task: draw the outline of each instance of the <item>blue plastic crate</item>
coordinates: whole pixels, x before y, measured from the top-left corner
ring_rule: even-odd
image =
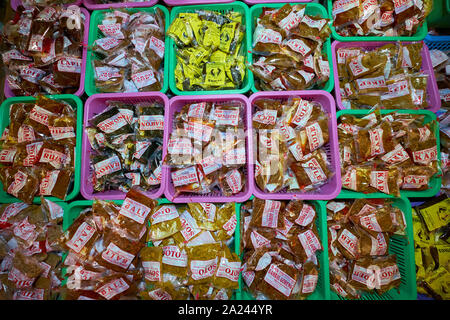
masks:
[[[430,50],[435,49],[437,49],[443,51],[450,51],[450,36],[434,36],[427,34],[427,35],[424,40],[424,41]]]

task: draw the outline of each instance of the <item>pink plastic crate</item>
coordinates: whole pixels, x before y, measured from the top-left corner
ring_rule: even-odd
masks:
[[[296,3],[300,3],[300,2],[304,3],[313,2],[313,0],[296,0],[292,1],[280,0],[244,0],[244,2],[251,5],[253,4],[257,4],[274,3],[291,3],[289,4]]]
[[[229,3],[230,3],[234,1],[235,0],[163,0],[167,5],[172,6],[180,6],[189,5],[208,4]]]
[[[273,99],[287,100],[291,97],[299,97],[306,100],[319,102],[328,114],[329,122],[328,121],[329,131],[329,143],[324,148],[331,165],[331,170],[335,173],[327,183],[318,190],[306,192],[291,192],[283,191],[275,193],[271,193],[265,192],[259,188],[254,178],[250,181],[254,196],[262,199],[281,200],[299,199],[306,200],[328,200],[333,199],[341,192],[341,180],[340,161],[335,104],[333,97],[328,92],[321,90],[308,90],[306,91],[293,91],[281,92],[277,91],[267,92],[258,92],[250,96],[249,101],[252,115],[256,108],[253,106],[253,102],[262,98]],[[252,161],[250,170],[254,177],[254,165]],[[252,123],[250,120],[250,131],[253,131]],[[253,159],[257,156],[253,154]]]
[[[167,167],[167,182],[165,191],[165,195],[168,200],[175,203],[202,202],[242,202],[248,200],[252,194],[251,181],[254,179],[253,172],[250,168],[253,160],[252,153],[252,140],[250,137],[250,129],[251,115],[249,111],[250,105],[247,97],[240,94],[228,94],[226,95],[203,95],[181,96],[176,96],[170,99],[167,120],[164,124],[164,146],[167,146],[172,131],[173,125],[174,114],[182,109],[183,106],[190,103],[207,102],[215,102],[238,101],[242,102],[244,106],[243,115],[244,127],[246,131],[245,137],[246,143],[246,151],[247,163],[244,169],[244,173],[246,181],[244,188],[240,193],[229,197],[224,196],[219,190],[208,194],[182,193],[175,198],[175,189],[171,177],[171,168]]]
[[[139,2],[130,2],[110,3],[105,4],[99,3],[97,3],[96,0],[82,0],[84,6],[90,10],[97,10],[113,8],[113,9],[120,8],[124,8],[145,7],[149,7],[155,5],[158,1],[159,0],[154,0]]]
[[[20,0],[11,0],[10,2],[13,10],[16,11],[19,6],[22,5],[22,1]],[[64,6],[75,5],[80,6],[82,2],[82,0],[78,0],[76,1],[72,2],[74,3],[67,4]]]
[[[84,8],[80,7],[81,13],[85,16],[84,25],[83,45],[82,56],[82,62],[81,69],[80,84],[78,90],[73,94],[79,97],[83,96],[84,90],[85,74],[86,68],[87,48],[88,44],[89,32],[89,26],[90,16],[88,11]],[[4,93],[6,98],[14,97],[15,96],[11,90],[8,83],[5,80],[4,89]]]
[[[144,92],[140,93],[125,93],[97,94],[89,97],[86,101],[84,109],[82,148],[81,173],[81,181],[80,192],[85,199],[90,200],[96,198],[104,200],[120,200],[125,198],[126,193],[118,190],[113,190],[102,192],[98,192],[94,193],[92,183],[90,179],[92,172],[90,161],[90,157],[92,150],[90,143],[86,134],[85,129],[88,125],[88,121],[106,108],[106,102],[110,100],[113,101],[120,101],[128,103],[151,102],[158,101],[163,103],[165,112],[164,121],[167,122],[169,100],[166,95],[159,92]],[[163,165],[162,170],[162,175],[160,187],[151,191],[145,192],[146,195],[154,199],[161,197],[166,186],[167,176],[167,170]],[[163,159],[166,151],[165,140],[163,140]]]
[[[345,109],[342,103],[337,63],[336,53],[338,49],[342,48],[357,47],[369,50],[375,49],[384,45],[392,43],[387,41],[372,41],[368,42],[364,41],[356,42],[344,42],[334,41],[331,47],[335,87],[335,95],[338,108],[342,110]],[[427,101],[430,107],[426,109],[436,113],[441,108],[441,102],[439,92],[436,81],[428,48],[424,43],[421,53],[422,57],[422,65],[421,70],[429,76],[427,84]],[[406,44],[412,42],[401,42]]]

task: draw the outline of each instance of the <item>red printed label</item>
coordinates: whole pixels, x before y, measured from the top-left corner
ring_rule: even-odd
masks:
[[[277,290],[287,297],[289,297],[296,283],[296,281],[283,271],[274,264],[271,265],[264,278],[265,281]]]
[[[307,101],[305,100],[301,100],[298,104],[298,106],[295,114],[291,122],[299,127],[304,127],[310,118],[313,110],[313,105]]]
[[[184,169],[173,172],[171,176],[172,176],[172,180],[175,187],[197,183],[199,181],[196,168],[193,166],[194,167],[189,167]]]
[[[122,113],[117,113],[117,114],[108,119],[104,120],[97,125],[97,127],[105,133],[108,134],[113,132],[119,129],[128,124],[127,120],[126,119],[123,115]]]
[[[308,258],[314,255],[316,251],[321,249],[321,247],[320,243],[318,239],[312,230],[308,230],[298,235],[299,240]]]
[[[158,80],[156,80],[154,72],[151,70],[145,70],[147,71],[140,72],[132,75],[131,78],[137,88],[140,89],[144,87],[149,86],[156,82]]]
[[[297,39],[292,39],[285,41],[285,43],[284,44],[294,51],[299,53],[303,56],[305,56],[309,53],[311,52],[311,48],[306,45],[303,40]]]
[[[382,154],[385,152],[383,144],[383,129],[380,128],[372,130],[369,130],[370,139],[371,143],[371,150],[370,157]]]
[[[165,205],[158,210],[151,216],[151,220],[152,224],[156,224],[162,222],[167,221],[178,218],[179,216],[178,212],[175,206],[173,205]]]
[[[306,127],[306,132],[308,139],[310,150],[310,151],[314,151],[320,147],[324,144],[323,134],[320,126],[318,122],[316,122],[311,125]]]
[[[346,229],[343,230],[343,231],[337,239],[340,244],[350,253],[355,257],[359,256],[358,255],[359,242],[356,236]]]
[[[388,179],[388,171],[372,171],[371,173],[370,182],[370,186],[374,187],[375,188],[384,193],[389,194]]]
[[[112,173],[121,170],[121,164],[120,160],[118,156],[114,156],[110,158],[102,161],[98,163],[94,164],[95,173],[97,178],[101,178],[101,177]]]
[[[140,224],[143,224],[148,214],[150,213],[151,209],[148,207],[132,199],[127,197],[124,201],[119,212],[119,214],[120,214],[129,218],[135,221]]]
[[[254,116],[253,117],[253,121],[268,125],[272,125],[276,123],[277,115],[277,110],[264,109],[264,110],[256,112]]]
[[[163,247],[163,256],[162,261],[164,264],[181,267],[186,267],[187,265],[188,260],[186,252],[181,250],[178,246],[167,246]]]
[[[206,278],[211,277],[215,274],[217,267],[217,258],[209,260],[206,261],[202,260],[192,260],[190,263],[191,276],[193,280],[201,280]]]
[[[237,169],[234,170],[226,174],[226,181],[231,190],[232,194],[235,194],[239,192],[242,188],[242,181],[240,173]]]
[[[400,163],[405,161],[409,159],[409,156],[405,149],[403,148],[401,144],[397,144],[394,150],[384,155],[381,159],[387,163],[390,164]]]
[[[307,204],[303,204],[302,210],[301,211],[298,217],[294,222],[302,226],[306,226],[310,224],[313,220],[315,216],[315,211],[313,207]]]
[[[102,252],[102,258],[106,261],[110,263],[118,266],[127,270],[135,256],[134,255],[122,250],[113,243],[111,242],[108,246],[106,250]]]
[[[129,286],[123,278],[119,278],[112,281],[103,286],[96,290],[95,291],[106,299],[109,300],[115,296],[129,289]]]
[[[57,65],[57,69],[61,72],[77,73],[81,73],[81,70],[82,60],[77,58],[69,57],[64,57],[60,59],[59,58]]]
[[[320,183],[321,182],[327,179],[327,177],[321,167],[318,161],[314,158],[305,163],[303,166],[305,171],[307,174],[312,184]]]
[[[164,116],[160,115],[145,115],[139,117],[139,130],[163,130],[164,128]]]
[[[436,161],[437,159],[437,146],[433,146],[435,147],[431,147],[431,148],[413,152],[413,161],[420,164],[427,165],[432,161]]]
[[[55,115],[54,114],[36,105],[35,105],[29,114],[30,119],[42,124],[46,126],[48,126],[48,120],[49,116]]]
[[[77,230],[73,236],[66,244],[67,246],[77,253],[79,253],[92,237],[95,233],[96,229],[85,222],[83,222],[79,228]]]
[[[20,190],[25,186],[27,181],[28,175],[22,172],[23,171],[18,171],[14,176],[14,180],[8,188],[7,192],[17,197]]]
[[[278,221],[278,217],[281,206],[281,201],[267,200],[266,199],[264,209],[262,215],[262,219],[261,224],[263,227],[276,228],[277,226]]]
[[[231,281],[238,282],[241,264],[241,262],[233,262],[227,261],[229,260],[224,257],[222,257],[220,261],[219,266],[217,270],[216,277],[221,277],[229,279]]]

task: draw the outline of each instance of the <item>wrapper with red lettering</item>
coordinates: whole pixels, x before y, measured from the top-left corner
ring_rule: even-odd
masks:
[[[30,205],[23,202],[16,202],[0,206],[0,295],[3,300],[56,300],[60,295],[62,276],[61,263],[64,249],[59,244],[59,239],[62,235],[62,217],[63,209],[56,203],[43,199],[46,203],[42,205]]]
[[[287,300],[304,299],[315,292],[319,277],[319,264],[316,256],[323,248],[315,223],[316,219],[316,213],[314,205],[300,200],[282,201],[263,200],[255,198],[241,207],[241,217],[244,218],[241,225],[243,246],[243,263],[242,274],[245,284],[244,291],[257,299],[272,299]]]
[[[10,89],[15,96],[34,96],[40,94],[73,94],[79,89],[81,76],[83,36],[84,32],[85,18],[79,7],[74,5],[66,7],[52,3],[47,6],[32,4],[25,7],[19,5],[15,18],[6,23],[3,30],[4,46],[1,51],[4,64],[6,68],[6,80]]]
[[[10,105],[10,124],[5,130],[0,149],[0,179],[3,185],[5,192],[27,203],[31,203],[35,196],[53,196],[63,200],[70,191],[70,187],[73,181],[75,162],[76,117],[74,109],[67,103],[50,99],[40,95],[35,102],[25,104],[19,103]]]
[[[386,199],[355,199],[357,200],[335,201],[327,203],[327,214],[329,242],[330,270],[330,289],[342,297],[349,299],[357,299],[365,292],[376,292],[381,295],[391,289],[400,286],[401,276],[396,260],[396,255],[389,255],[390,237],[405,237],[406,224],[403,212]],[[347,221],[342,221],[338,208],[349,208]]]
[[[400,197],[400,190],[406,190],[420,191],[429,189],[430,179],[441,171],[437,155],[436,124],[435,120],[424,125],[424,116],[393,112],[384,115],[378,114],[380,110],[376,109],[360,119],[351,115],[341,117],[338,127],[338,134],[340,145],[342,176],[342,184],[345,189],[366,193],[380,192]],[[356,151],[356,156],[351,153]],[[358,123],[361,120],[366,120]]]
[[[380,37],[387,36],[392,37],[411,36],[415,34],[420,26],[422,26],[432,7],[432,1],[424,1],[418,2],[406,0],[395,1],[381,0],[333,0],[331,12],[333,19],[333,25],[339,35],[344,37],[365,36],[376,36]]]
[[[93,46],[94,58],[92,62],[96,89],[100,92],[135,92],[158,91],[162,89],[164,81],[169,81],[163,78],[165,45],[164,47],[165,29],[165,19],[164,14],[158,7],[153,10],[133,13],[125,9],[117,9],[103,13],[101,24],[95,26],[103,37],[96,39]]]
[[[247,183],[245,168],[247,160],[244,119],[244,107],[240,101],[231,101],[216,103],[210,103],[198,101],[184,106],[180,112],[176,112],[172,131],[169,138],[166,157],[163,162],[171,167],[171,179],[176,191],[175,197],[181,194],[193,193],[197,194],[218,193],[224,196],[230,196],[238,194],[243,191]]]
[[[262,7],[262,12],[256,20],[253,36],[253,61],[249,67],[255,78],[255,87],[259,90],[269,91],[286,90],[300,90],[320,88],[328,81],[330,74],[330,68],[328,58],[323,52],[323,45],[330,35],[329,18],[305,14],[305,5],[300,4],[294,5],[286,4],[278,9]]]

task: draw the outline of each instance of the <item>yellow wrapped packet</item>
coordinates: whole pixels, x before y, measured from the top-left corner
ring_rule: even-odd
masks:
[[[165,205],[160,205],[153,209],[150,218],[149,238],[151,241],[160,240],[171,236],[181,230],[182,227],[181,222],[179,217],[179,213],[176,206],[171,204],[170,205],[164,204]]]

